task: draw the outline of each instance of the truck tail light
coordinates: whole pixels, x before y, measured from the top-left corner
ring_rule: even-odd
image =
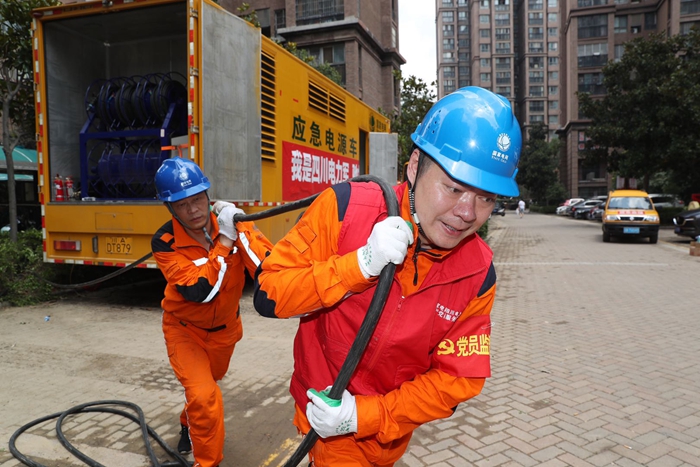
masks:
[[[65,240],[61,241],[57,240],[54,240],[54,250],[61,251],[81,251],[81,241],[73,241]]]

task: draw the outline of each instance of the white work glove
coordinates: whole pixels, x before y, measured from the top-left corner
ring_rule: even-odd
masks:
[[[375,276],[379,276],[383,268],[389,263],[400,264],[404,261],[408,247],[413,241],[413,233],[407,221],[398,216],[391,216],[375,224],[366,245],[357,250],[358,262],[363,276],[367,279]]]
[[[328,386],[324,391],[319,392],[314,389],[308,389],[307,396],[312,401],[307,404],[306,411],[306,415],[309,422],[319,436],[323,438],[357,432],[357,411],[355,397],[346,390],[344,390],[341,400],[329,399],[328,394],[332,386]]]
[[[246,213],[232,204],[224,207],[219,214],[217,218],[219,226],[219,230],[220,234],[234,241],[237,239],[237,232],[235,227],[234,218],[235,214],[244,214]]]
[[[220,214],[224,207],[229,206],[234,206],[235,208],[235,204],[229,202],[223,201],[217,201],[213,204],[212,209],[213,213],[218,216]]]

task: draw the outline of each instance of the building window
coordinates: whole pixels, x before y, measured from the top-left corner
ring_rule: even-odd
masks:
[[[467,25],[461,24],[459,25],[458,26],[458,34],[460,35],[469,34],[469,26]]]
[[[479,23],[482,24],[489,24],[490,22],[490,15],[489,15],[483,14],[485,15],[479,15]]]
[[[442,15],[442,19],[443,23],[447,23],[454,22],[454,12],[452,11],[445,11],[441,12]]]
[[[558,66],[558,57],[548,57],[548,64],[551,66]]]
[[[548,13],[547,17],[548,19],[546,20],[550,23],[556,23],[558,20],[558,14],[556,13]]]
[[[312,65],[316,65],[324,63],[330,65],[338,71],[341,76],[341,84],[345,84],[346,75],[345,68],[345,47],[344,43],[303,48],[313,57]]]
[[[500,54],[510,54],[511,52],[511,43],[509,42],[497,42],[496,44],[496,48],[495,53]]]
[[[548,36],[551,37],[558,37],[558,28],[556,27],[549,27],[548,30]]]
[[[544,121],[544,115],[538,115],[534,114],[536,115],[530,115],[529,118],[529,122],[532,123],[543,123]]]
[[[467,38],[463,39],[459,39],[458,42],[458,47],[461,48],[468,48],[469,46],[469,39],[465,39]]]
[[[542,25],[544,22],[544,14],[542,13],[528,13],[528,24],[531,25]]]
[[[455,67],[453,66],[443,67],[443,78],[454,78],[455,76]]]
[[[496,58],[496,69],[506,69],[510,70],[511,65],[511,61],[510,57],[507,57],[503,58]]]
[[[443,81],[443,86],[446,87],[450,87],[454,88],[455,84],[455,81],[452,79],[448,79]]]
[[[480,38],[486,38],[486,39],[490,38],[490,30],[488,29],[480,29],[479,34],[480,32]]]
[[[469,75],[469,67],[467,66],[459,66],[458,68],[458,72],[460,77],[464,77]]]
[[[444,62],[453,62],[454,60],[454,52],[443,52],[443,53],[442,57]]]
[[[459,87],[461,88],[467,86],[469,86],[469,80],[467,79],[459,79]]]
[[[443,24],[442,28],[443,34],[443,36],[453,36],[454,34],[454,25],[452,24]]]
[[[548,118],[548,124],[558,124],[559,121],[558,116],[559,115],[549,115]]]
[[[550,111],[557,110],[558,110],[558,101],[549,101],[548,104],[548,108]]]
[[[491,51],[490,44],[480,44],[480,52],[483,53],[488,53]]]
[[[490,7],[490,0],[480,0],[479,2],[480,8],[487,9],[491,8]]]
[[[626,33],[627,31],[627,16],[616,16],[614,19],[614,32],[617,34],[622,33]]]
[[[540,40],[544,38],[544,29],[541,27],[529,27],[528,30],[528,39],[533,40]]]
[[[494,0],[495,9],[496,11],[500,11],[509,10],[510,6],[510,0]]]
[[[442,0],[442,7],[453,7],[454,5],[454,4],[453,0]]]
[[[274,10],[275,23],[276,31],[280,29],[282,29],[286,27],[286,10],[284,9]]]
[[[296,4],[296,25],[314,24],[332,21],[341,20],[344,18],[344,0],[325,0],[321,1],[315,0],[295,0]]]
[[[510,28],[496,28],[495,33],[496,40],[500,40],[504,41],[506,40],[510,40]]]
[[[529,104],[529,111],[532,112],[544,112],[545,102],[543,101],[530,101]]]
[[[577,5],[580,8],[594,6],[602,5],[606,5],[607,4],[607,0],[578,0]]]
[[[603,85],[603,74],[598,72],[594,73],[582,73],[578,75],[578,92],[585,92],[591,94],[605,94],[605,89]]]
[[[529,71],[529,80],[531,84],[538,83],[544,83],[544,71]]]
[[[578,44],[578,67],[602,67],[608,62],[608,45],[606,41],[601,43],[585,44]]]
[[[607,37],[607,16],[605,13],[600,15],[594,15],[578,17],[578,38],[581,39],[596,37]]]
[[[528,10],[542,10],[543,8],[543,0],[528,0]]]
[[[700,0],[681,0],[680,5],[680,13],[682,16],[691,14],[700,13]]]
[[[646,13],[644,14],[645,30],[656,30],[657,28],[657,16],[656,12],[652,12],[650,13]]]
[[[510,84],[511,82],[511,72],[497,72],[496,75],[496,84]]]
[[[466,11],[458,11],[458,21],[463,22],[461,21],[466,21],[468,20],[467,13]]]
[[[460,62],[465,61],[469,61],[470,59],[470,57],[469,52],[463,51],[459,51],[458,54],[458,59]]]
[[[495,25],[498,26],[509,26],[510,24],[510,13],[497,13],[494,15]]]
[[[528,45],[528,52],[533,53],[540,53],[544,52],[544,47],[543,42],[529,42]]]
[[[485,68],[490,68],[490,59],[488,58],[483,58],[481,59],[480,60],[480,67]]]
[[[529,57],[528,60],[528,68],[531,69],[537,69],[544,68],[544,57]]]
[[[621,45],[615,45],[614,48],[614,61],[616,62],[620,61],[624,53],[624,45],[620,44]]]
[[[464,6],[468,5],[468,0],[458,0],[458,3],[457,1],[458,6]]]
[[[680,33],[681,35],[685,35],[689,34],[692,28],[695,27],[696,29],[700,29],[700,21],[696,21],[694,22],[689,22],[681,23],[680,26]]]
[[[532,97],[543,97],[544,95],[544,86],[530,86],[529,89],[529,96]]]
[[[453,38],[446,38],[444,39],[443,40],[443,49],[446,50],[453,50],[454,48],[454,44],[455,42]]]
[[[505,97],[510,97],[511,93],[511,86],[500,86],[496,88],[496,93],[501,95]]]
[[[548,42],[548,51],[557,51],[558,49],[558,42]]]
[[[489,73],[480,73],[480,80],[483,82],[490,82],[491,80],[491,74]]]
[[[548,0],[547,2],[548,8],[557,8],[558,6],[558,0]]]
[[[558,71],[551,71],[549,72],[548,73],[548,81],[558,81]]]
[[[554,96],[558,94],[558,86],[549,86],[548,89],[548,93],[550,96]]]

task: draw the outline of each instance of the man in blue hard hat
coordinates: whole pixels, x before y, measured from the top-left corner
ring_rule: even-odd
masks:
[[[218,201],[214,204],[214,212],[210,212],[210,202],[207,192],[211,184],[196,164],[186,159],[172,158],[164,161],[155,176],[158,197],[172,213],[172,220],[163,225],[152,238],[152,250],[156,261],[167,281],[162,307],[163,311],[162,324],[170,364],[185,390],[185,405],[180,417],[181,435],[177,450],[182,453],[193,452],[195,467],[216,467],[222,462],[225,436],[223,398],[217,382],[226,374],[235,345],[242,337],[239,303],[245,283],[245,271],[253,276],[260,261],[273,246],[251,222],[234,222],[234,215],[244,213],[230,203]]]
[[[423,423],[451,416],[458,404],[479,394],[490,371],[490,315],[497,286],[491,250],[476,232],[490,216],[497,196],[517,196],[519,192],[515,179],[522,143],[521,130],[507,99],[479,87],[465,87],[441,99],[430,110],[411,137],[415,145],[406,168],[408,181],[395,187],[401,216],[388,216],[381,189],[373,183],[341,183],[322,192],[297,223],[263,261],[257,277],[254,304],[260,315],[276,318],[301,317],[294,348],[295,366],[290,389],[296,405],[295,424],[303,435],[313,428],[320,437],[309,454],[315,467],[390,467],[404,454],[414,430]],[[381,270],[390,262],[398,265],[383,312],[341,400],[330,400],[324,391],[333,384],[357,334],[373,296]]]

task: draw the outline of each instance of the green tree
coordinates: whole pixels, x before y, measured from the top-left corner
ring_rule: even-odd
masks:
[[[12,158],[13,151],[17,145],[28,140],[30,135],[34,135],[34,101],[32,71],[33,60],[31,34],[32,9],[45,6],[56,5],[58,1],[46,0],[0,0],[0,99],[2,106],[0,113],[2,120],[2,143],[7,163],[9,219],[10,223],[10,238],[14,243],[17,239],[17,207],[14,162]]]
[[[437,84],[434,82],[427,84],[422,79],[411,75],[404,79],[400,72],[395,72],[395,78],[400,81],[400,97],[401,107],[400,112],[396,112],[391,115],[387,115],[391,121],[391,127],[392,131],[398,134],[399,170],[403,170],[404,164],[408,161],[413,143],[410,136],[421,122],[428,111],[436,101],[436,96],[433,90]]]
[[[688,35],[668,38],[661,33],[627,42],[621,61],[608,63],[603,69],[603,81],[607,94],[599,100],[586,93],[579,93],[580,111],[592,120],[587,130],[586,157],[593,161],[605,161],[608,170],[626,178],[643,178],[644,188],[648,189],[651,176],[665,170],[680,179],[688,177],[674,184],[691,189],[694,168],[698,166],[698,153],[700,138],[696,131],[700,123],[700,75],[698,51],[700,44],[700,34],[696,30]]]
[[[551,141],[547,142],[547,128],[543,123],[530,127],[529,136],[523,148],[516,178],[519,185],[527,191],[534,201],[547,205],[552,203],[561,201],[566,195],[566,191],[558,178],[558,173],[560,146],[560,141],[557,137]]]

